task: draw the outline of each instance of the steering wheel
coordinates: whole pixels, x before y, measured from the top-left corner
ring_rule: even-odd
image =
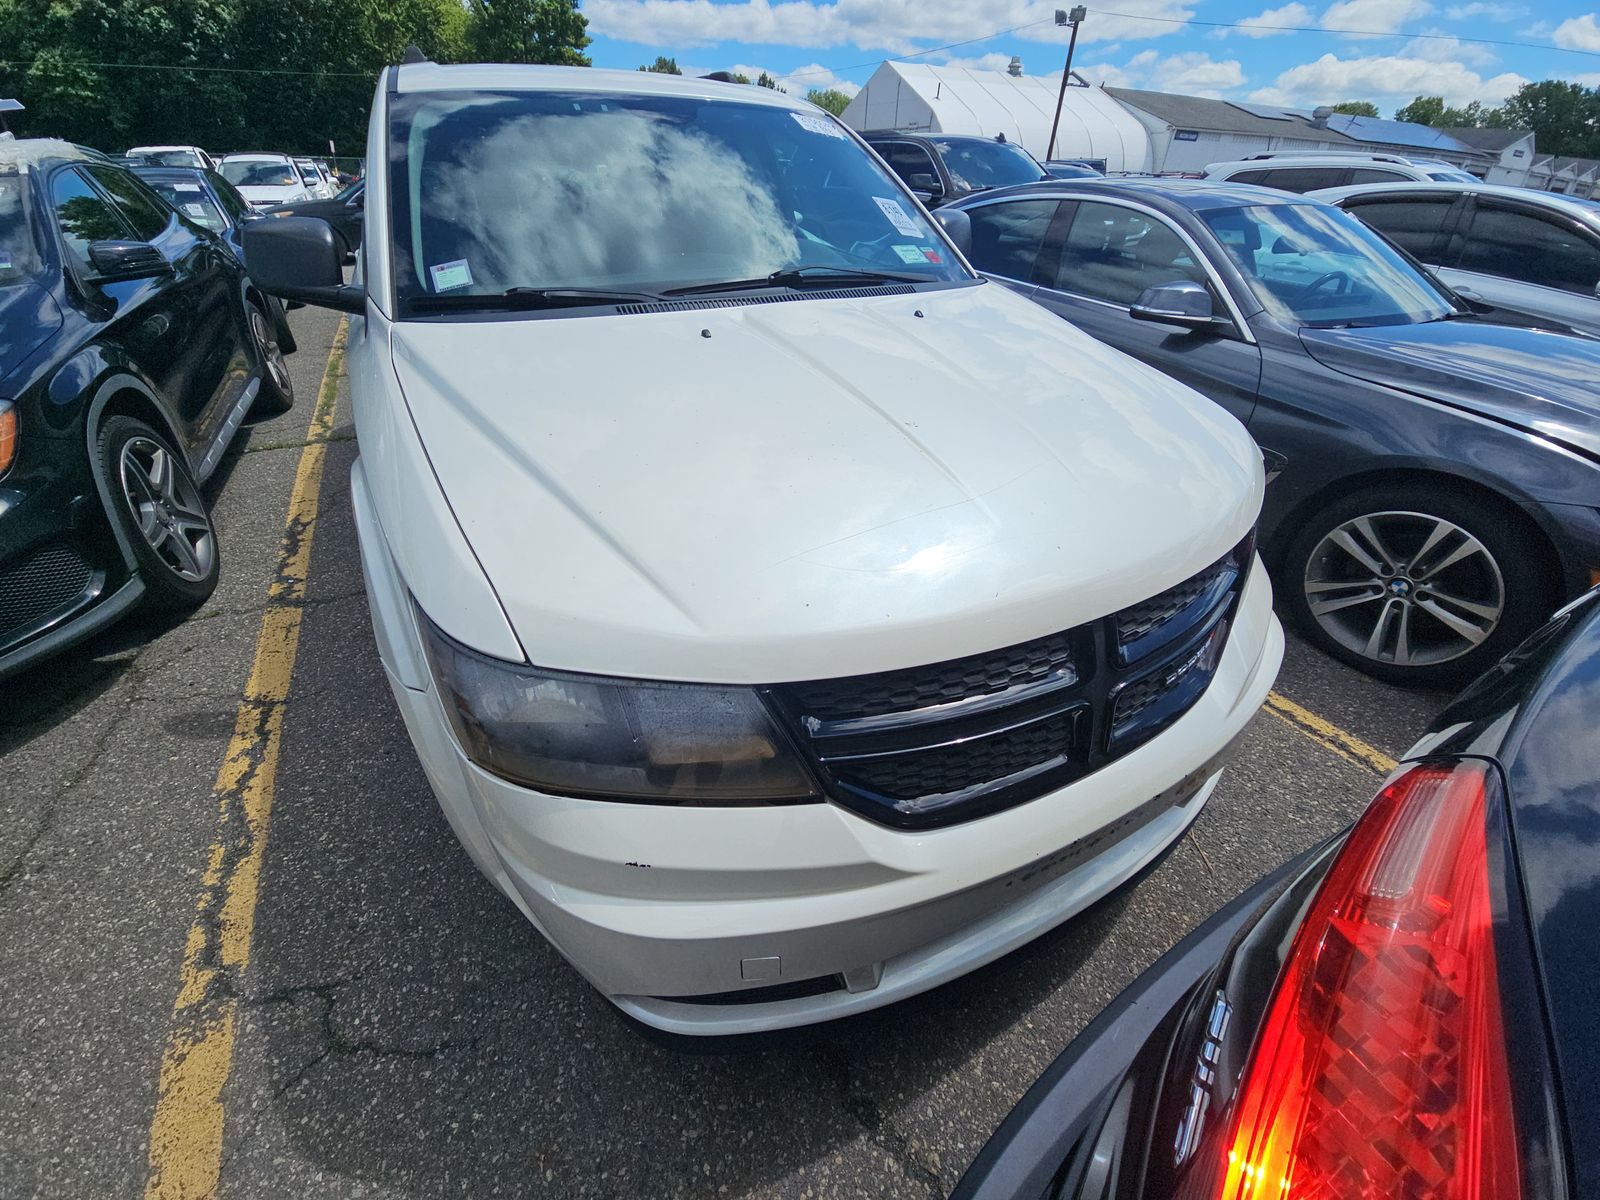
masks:
[[[1336,294],[1341,294],[1349,290],[1351,282],[1349,275],[1343,271],[1330,271],[1318,277],[1299,291],[1296,296],[1296,300],[1303,300],[1309,297],[1326,285],[1335,282],[1339,285],[1336,290]]]

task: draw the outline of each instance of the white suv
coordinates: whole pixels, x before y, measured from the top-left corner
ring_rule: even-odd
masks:
[[[363,279],[344,285],[330,229],[294,216],[246,226],[251,272],[269,292],[350,311],[349,368],[361,452],[351,485],[376,639],[398,704],[443,812],[477,865],[600,991],[639,1020],[680,1033],[735,1033],[800,1024],[891,1003],[989,961],[1070,917],[1150,864],[1196,817],[1278,670],[1283,643],[1251,537],[1264,487],[1261,455],[1239,424],[1204,398],[976,275],[894,175],[831,115],[772,90],[628,72],[520,66],[410,64],[384,71],[370,130]]]
[[[1203,175],[1209,179],[1260,185],[1303,194],[1315,190],[1350,185],[1418,181],[1477,182],[1476,178],[1464,170],[1446,162],[1384,154],[1324,153],[1289,154],[1275,153],[1208,165]]]

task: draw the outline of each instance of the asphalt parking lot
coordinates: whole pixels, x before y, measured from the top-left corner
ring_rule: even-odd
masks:
[[[1345,824],[1444,699],[1385,687],[1337,665],[1292,637],[1277,691],[1194,829],[1154,873],[1029,948],[924,997],[835,1025],[733,1045],[660,1044],[623,1021],[472,868],[437,811],[388,693],[370,633],[346,481],[357,450],[334,345],[338,314],[306,308],[290,314],[302,351],[290,360],[299,399],[291,414],[251,427],[207,489],[220,523],[224,574],[216,595],[187,622],[127,624],[0,686],[0,1142],[0,1197],[202,1196],[213,1179],[224,1196],[942,1196],[1037,1074],[1103,1005],[1178,938],[1251,881]],[[185,1042],[181,985],[194,983],[197,936],[249,954],[219,985],[226,1018],[204,1029],[204,1055]],[[297,636],[268,655],[289,686],[286,700],[240,714],[242,697],[260,693],[263,616],[293,610]],[[218,820],[229,799],[229,749],[247,727],[271,732],[272,752],[245,765],[256,808]],[[189,1045],[188,1071],[215,1095],[197,1107],[162,1079],[171,1044]],[[304,594],[285,580],[285,521],[293,493],[304,502],[287,548],[311,547]],[[234,883],[259,866],[245,891],[216,896],[218,863]],[[329,361],[324,415],[315,404]]]

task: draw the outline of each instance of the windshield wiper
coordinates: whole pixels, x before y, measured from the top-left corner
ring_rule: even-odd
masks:
[[[779,270],[762,277],[724,281],[666,289],[662,294],[666,296],[680,296],[728,291],[749,290],[773,286],[798,288],[848,283],[902,282],[907,283],[928,282],[928,277],[817,264],[809,264]]]
[[[520,311],[541,309],[660,301],[660,296],[653,293],[580,288],[547,288],[513,287],[501,293],[469,294],[439,294],[414,297],[407,301],[408,310],[418,312],[445,311]]]

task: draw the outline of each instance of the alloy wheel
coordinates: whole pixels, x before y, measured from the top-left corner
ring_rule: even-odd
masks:
[[[1469,531],[1444,518],[1418,512],[1384,511],[1357,516],[1333,528],[1317,543],[1305,565],[1302,584],[1307,608],[1322,630],[1342,646],[1366,658],[1403,667],[1430,666],[1462,657],[1491,636],[1505,615],[1506,589],[1500,567],[1486,545]]]
[[[214,531],[197,488],[175,461],[171,451],[152,439],[134,436],[125,444],[121,452],[119,470],[121,487],[138,529],[148,545],[175,574],[191,582],[204,581],[212,571],[216,553]]]
[[[251,307],[249,317],[251,329],[265,366],[280,395],[287,394],[291,386],[290,378],[285,359],[277,341],[272,335],[266,316],[258,309]]]

